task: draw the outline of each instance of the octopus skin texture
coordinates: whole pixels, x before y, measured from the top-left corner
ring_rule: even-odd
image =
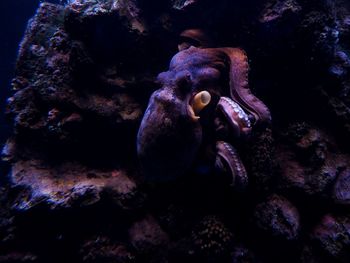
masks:
[[[137,141],[137,151],[146,179],[153,181],[168,181],[181,177],[189,171],[198,156],[198,151],[205,144],[212,144],[216,155],[215,166],[232,176],[232,184],[236,183],[244,188],[248,181],[245,169],[236,150],[232,145],[232,141],[248,137],[252,129],[257,125],[269,123],[271,119],[269,111],[265,104],[253,95],[248,87],[248,75],[249,67],[245,52],[238,48],[207,48],[190,46],[189,48],[181,50],[171,60],[169,70],[158,75],[158,81],[162,87],[152,94],[138,132]],[[201,96],[210,101],[198,110],[196,98]],[[212,141],[206,140],[204,134],[211,134]],[[217,136],[222,129],[226,130],[225,136]]]

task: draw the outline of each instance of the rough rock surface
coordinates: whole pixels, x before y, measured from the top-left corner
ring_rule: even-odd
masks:
[[[0,262],[104,262],[108,263],[141,262],[228,262],[350,262],[350,256],[350,30],[350,4],[344,0],[266,0],[260,1],[158,0],[72,0],[66,6],[42,3],[27,29],[19,48],[15,77],[12,82],[13,94],[8,100],[7,115],[14,131],[2,151],[2,158],[11,166],[7,174],[2,174],[4,184],[0,189]],[[223,181],[199,170],[174,182],[155,184],[144,182],[136,154],[136,134],[151,93],[159,88],[156,78],[160,72],[166,71],[171,58],[176,54],[181,31],[199,27],[209,35],[216,47],[240,47],[247,52],[250,65],[250,88],[271,110],[272,126],[266,130],[256,130],[249,143],[241,145],[242,159],[247,169],[249,184],[245,192],[237,192]]]
[[[286,199],[280,196],[274,195],[264,202],[257,205],[254,215],[258,227],[267,232],[273,236],[280,237],[290,240],[297,239],[300,229],[299,214],[296,208]]]

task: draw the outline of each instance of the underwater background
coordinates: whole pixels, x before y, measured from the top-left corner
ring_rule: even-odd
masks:
[[[71,263],[244,263],[346,263],[350,261],[350,2],[346,0],[74,0],[66,1],[0,0],[1,17],[0,66],[0,142],[1,146],[0,195],[0,262]]]

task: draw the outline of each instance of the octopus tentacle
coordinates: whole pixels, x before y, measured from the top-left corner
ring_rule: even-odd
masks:
[[[218,141],[216,144],[217,155],[216,164],[217,168],[222,169],[220,170],[228,169],[231,174],[232,178],[232,186],[242,190],[248,185],[248,178],[246,170],[237,152],[234,147],[230,144],[226,142],[222,141]]]
[[[231,98],[239,103],[242,108],[247,111],[254,115],[256,123],[262,123],[266,122],[269,123],[271,119],[270,111],[264,103],[252,94],[249,88],[248,82],[248,78],[249,66],[248,59],[246,53],[242,50],[238,48],[221,48],[220,50],[224,52],[229,57],[230,61],[230,90]]]
[[[239,104],[227,97],[221,97],[217,105],[217,110],[219,110],[225,117],[228,122],[231,129],[232,130],[235,137],[238,137],[242,135],[247,135],[251,130],[251,122],[250,122],[248,114],[241,108]]]

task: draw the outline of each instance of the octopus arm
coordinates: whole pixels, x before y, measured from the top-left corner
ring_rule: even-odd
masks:
[[[253,114],[257,123],[270,123],[271,119],[270,112],[267,107],[263,102],[253,95],[249,88],[248,79],[249,66],[248,59],[246,53],[242,49],[236,48],[220,48],[221,52],[222,51],[228,56],[230,65],[229,73],[230,81],[230,93],[232,98],[241,104],[244,109]]]

